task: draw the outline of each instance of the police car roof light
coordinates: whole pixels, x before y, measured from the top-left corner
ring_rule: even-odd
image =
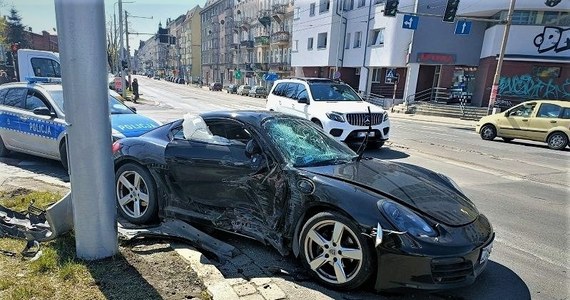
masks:
[[[28,83],[60,83],[62,82],[61,78],[45,77],[27,77],[25,78]]]

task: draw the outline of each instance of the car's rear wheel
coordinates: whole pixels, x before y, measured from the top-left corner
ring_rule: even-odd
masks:
[[[155,219],[158,211],[158,200],[156,196],[156,185],[149,171],[145,168],[137,164],[131,163],[127,163],[118,169],[115,176],[116,194],[117,204],[119,208],[119,213],[130,222],[137,224],[145,224]]]
[[[492,140],[496,137],[497,133],[497,132],[494,126],[490,124],[486,124],[481,128],[480,135],[483,140]]]
[[[65,170],[68,171],[69,168],[68,163],[67,149],[66,142],[64,141],[62,142],[61,143],[59,148],[60,160],[62,165]]]
[[[300,235],[301,257],[304,265],[315,278],[323,284],[336,289],[345,290],[355,289],[367,281],[372,274],[375,266],[371,247],[356,225],[350,219],[336,212],[322,212],[311,217],[304,225]]]
[[[0,138],[0,157],[2,157],[6,156],[9,152],[10,151],[6,148],[4,143],[1,137]]]
[[[511,142],[515,139],[514,138],[510,138],[502,137],[502,139],[506,142]]]
[[[568,144],[568,137],[565,133],[561,132],[554,132],[547,138],[548,147],[555,150],[560,150],[565,148]]]

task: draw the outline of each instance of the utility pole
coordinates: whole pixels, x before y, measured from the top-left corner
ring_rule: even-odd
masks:
[[[122,91],[122,96],[125,100],[126,98],[126,91],[125,76],[124,71],[122,65],[122,61],[124,58],[123,36],[123,22],[122,17],[123,13],[122,8],[122,0],[118,0],[119,14],[119,50],[120,48],[119,55],[119,60],[120,72]]]
[[[126,58],[127,66],[126,77],[128,78],[129,86],[131,81],[130,78],[131,67],[130,58],[129,36],[128,38],[129,31],[128,33],[128,14],[126,10],[125,11],[125,29],[126,49]]]
[[[487,114],[490,114],[495,102],[497,97],[500,78],[501,71],[509,33],[516,0],[511,0],[504,31],[500,50],[495,74],[491,90],[491,93],[488,105]]]

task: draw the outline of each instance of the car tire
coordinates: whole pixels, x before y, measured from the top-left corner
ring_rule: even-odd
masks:
[[[496,137],[497,133],[496,129],[493,125],[489,124],[487,124],[483,126],[480,131],[480,135],[483,140],[492,140]]]
[[[60,160],[62,165],[65,171],[68,171],[69,169],[67,151],[67,146],[65,141],[61,142],[59,148]]]
[[[353,221],[339,213],[330,211],[316,214],[306,221],[300,234],[301,256],[302,263],[313,276],[322,284],[338,290],[351,290],[357,288],[366,282],[375,271],[375,265],[372,246]]]
[[[146,168],[134,163],[127,163],[118,169],[115,175],[115,188],[117,204],[120,215],[130,222],[136,224],[146,224],[156,219],[158,211],[158,202],[156,190],[156,184],[151,174]]]
[[[11,152],[6,148],[4,143],[1,137],[0,138],[0,157],[4,157],[5,156],[9,154],[7,153]]]
[[[553,132],[548,136],[547,140],[548,146],[550,149],[557,150],[561,150],[565,148],[568,144],[568,137],[565,133],[561,132]]]
[[[514,139],[515,138],[510,138],[502,137],[503,141],[508,143],[513,141]]]
[[[312,120],[312,122],[321,128],[323,128],[323,126],[321,122],[319,120],[315,119],[316,120]]]

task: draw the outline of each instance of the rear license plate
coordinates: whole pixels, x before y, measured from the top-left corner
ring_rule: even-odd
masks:
[[[366,136],[366,132],[358,132],[357,136],[360,138],[364,137]],[[370,137],[374,137],[375,136],[375,132],[371,132],[367,135]]]
[[[481,249],[480,259],[479,260],[480,264],[481,264],[485,263],[488,259],[492,251],[493,243],[492,241],[490,244],[485,247]]]

